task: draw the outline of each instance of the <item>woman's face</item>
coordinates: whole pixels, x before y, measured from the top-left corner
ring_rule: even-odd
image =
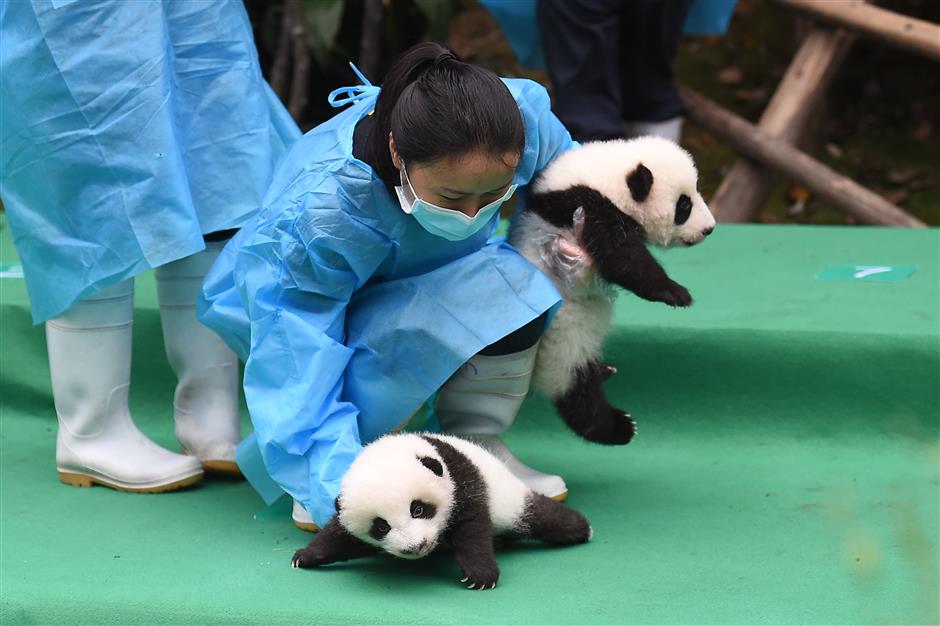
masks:
[[[470,217],[475,216],[479,209],[503,196],[512,182],[519,155],[515,153],[496,155],[479,152],[473,152],[457,157],[447,158],[427,163],[407,163],[407,174],[416,195],[423,200],[441,207],[456,210]],[[389,141],[394,165],[400,170],[403,164],[394,147],[394,141]]]

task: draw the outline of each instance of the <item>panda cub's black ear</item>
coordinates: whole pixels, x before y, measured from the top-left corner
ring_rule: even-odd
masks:
[[[432,457],[425,456],[418,459],[421,463],[439,477],[443,475],[443,468],[441,463],[436,459]]]
[[[338,514],[339,513],[341,509],[340,500],[339,496],[337,496],[334,501],[334,504],[335,510]]]
[[[636,202],[641,202],[648,196],[653,184],[653,176],[651,171],[641,163],[627,176],[627,184],[633,198]]]

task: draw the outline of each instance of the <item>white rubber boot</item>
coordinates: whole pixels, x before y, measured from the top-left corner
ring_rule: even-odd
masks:
[[[320,529],[318,525],[313,521],[310,515],[299,501],[293,499],[292,512],[292,519],[295,525],[302,530],[309,532],[318,532]]]
[[[129,279],[77,302],[64,314],[45,323],[53,394],[59,423],[56,451],[57,468],[62,482],[75,486],[90,486],[94,483],[125,491],[151,493],[170,491],[196,483],[204,476],[198,459],[168,451],[154,443],[136,427],[129,412],[128,401],[131,361],[133,305],[133,279]]]
[[[513,423],[530,386],[538,343],[527,350],[507,355],[493,356],[475,355],[450,378],[439,391],[435,408],[443,432],[460,436],[476,442],[504,462],[510,471],[534,491],[556,500],[563,500],[569,492],[561,476],[545,474],[523,464],[499,438]]]
[[[638,137],[651,135],[668,139],[678,144],[680,143],[683,118],[681,116],[658,122],[625,122],[625,133],[628,138],[633,137]]]
[[[195,318],[195,303],[202,281],[224,245],[220,242],[207,244],[206,250],[157,268],[156,275],[161,321],[167,358],[178,379],[174,397],[175,433],[185,452],[197,456],[206,471],[240,475],[235,458],[235,448],[241,438],[238,388],[239,384],[238,358],[214,332]]]

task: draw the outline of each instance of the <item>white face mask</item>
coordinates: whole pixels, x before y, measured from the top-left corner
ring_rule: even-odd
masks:
[[[409,179],[403,162],[399,173],[403,185],[395,188],[400,204],[404,212],[413,216],[423,228],[432,234],[453,241],[466,240],[486,225],[504,202],[509,199],[517,188],[516,184],[510,185],[503,196],[481,208],[474,216],[470,217],[459,211],[438,206],[418,198]]]

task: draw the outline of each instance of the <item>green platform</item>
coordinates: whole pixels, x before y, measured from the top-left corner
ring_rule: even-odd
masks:
[[[456,583],[457,568],[446,553],[411,563],[379,557],[316,571],[291,570],[288,559],[309,537],[292,526],[283,508],[256,519],[262,503],[245,483],[212,481],[186,492],[147,496],[62,486],[54,470],[55,426],[42,328],[30,324],[24,285],[18,278],[0,279],[2,433],[0,619],[3,623],[309,623],[937,624],[938,618],[938,422],[940,418],[940,232],[868,228],[721,226],[706,244],[661,255],[672,276],[689,287],[697,301],[690,310],[671,310],[624,294],[617,303],[617,328],[609,343],[609,357],[621,372],[606,385],[610,396],[635,416],[641,433],[635,442],[619,450],[585,444],[568,432],[543,399],[529,398],[508,441],[531,465],[563,474],[570,488],[569,504],[585,512],[596,530],[591,544],[562,549],[521,546],[498,554],[503,576],[495,592],[467,592]],[[138,281],[131,408],[143,429],[167,447],[174,447],[170,413],[173,379],[163,353],[152,275]],[[838,263],[913,266],[914,274],[899,282],[817,280],[818,273]],[[0,263],[15,262],[6,227]]]

